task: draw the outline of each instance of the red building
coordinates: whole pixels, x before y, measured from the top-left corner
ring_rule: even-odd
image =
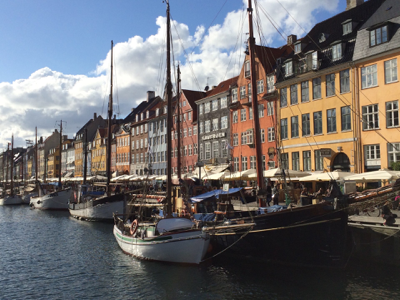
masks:
[[[195,166],[198,160],[198,139],[197,116],[197,106],[195,101],[200,99],[206,96],[206,92],[198,91],[184,90],[184,88],[181,92],[178,103],[175,107],[173,117],[172,148],[172,167],[175,175],[177,174],[178,160],[178,148],[181,150],[181,174],[191,173],[195,170]],[[180,131],[180,145],[178,146],[178,133],[177,129],[178,111],[179,109]]]

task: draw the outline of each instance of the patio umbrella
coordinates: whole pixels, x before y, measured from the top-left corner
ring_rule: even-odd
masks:
[[[373,182],[385,180],[390,181],[396,180],[396,179],[400,178],[400,171],[384,170],[376,170],[378,171],[374,171],[356,174],[346,177],[345,180],[353,180],[359,182]]]
[[[344,180],[346,176],[347,177],[355,174],[355,173],[336,170],[332,172],[328,172],[313,174],[312,175],[300,178],[299,181],[323,181],[340,180]]]

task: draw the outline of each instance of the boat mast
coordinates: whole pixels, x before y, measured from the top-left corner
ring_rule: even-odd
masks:
[[[177,74],[177,122],[177,131],[178,135],[177,146],[178,151],[177,152],[177,171],[178,179],[182,178],[181,177],[181,130],[182,130],[180,125],[181,121],[181,115],[180,96],[180,68],[178,63]]]
[[[261,140],[259,119],[258,108],[258,104],[256,84],[255,59],[255,41],[253,33],[253,23],[252,16],[253,12],[252,5],[252,0],[248,0],[249,29],[249,37],[248,42],[250,58],[250,64],[251,86],[252,108],[253,112],[254,128],[255,143],[256,155],[256,161],[257,183],[259,189],[263,189],[264,185],[262,165],[262,161]]]
[[[13,140],[13,136],[12,134],[11,147],[11,168],[10,172],[11,178],[10,190],[11,190],[10,196],[13,197],[14,194],[13,189],[13,175],[14,159],[13,148],[13,144],[14,138]]]
[[[170,54],[170,13],[169,0],[165,0],[167,7],[167,60],[166,64],[167,70],[166,95],[167,99],[167,194],[166,199],[167,197],[167,202],[166,217],[172,217],[172,183],[171,185],[172,178],[171,174],[172,170],[171,151],[172,146],[171,143],[172,118],[172,96],[171,77]],[[179,101],[178,103],[178,112],[179,110]],[[180,134],[178,131],[178,136]]]
[[[59,158],[59,172],[58,185],[58,189],[60,190],[62,189],[61,178],[61,173],[62,157],[62,121],[61,119],[60,126],[60,138],[59,149],[60,153]]]
[[[111,41],[111,74],[110,79],[111,77],[110,91],[108,109],[108,132],[106,156],[107,158],[106,165],[106,169],[107,179],[106,186],[107,196],[111,196],[111,192],[109,187],[111,175],[111,136],[112,138],[111,131],[111,125],[113,110],[113,41]]]
[[[85,127],[84,134],[85,137],[84,142],[84,169],[83,178],[83,182],[84,186],[86,184],[87,176],[87,144],[87,127]]]
[[[38,182],[38,158],[37,153],[38,149],[37,138],[37,127],[35,127],[35,150],[34,154],[35,164],[35,181]]]

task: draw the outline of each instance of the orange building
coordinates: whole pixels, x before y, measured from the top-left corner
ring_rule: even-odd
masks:
[[[116,151],[115,155],[116,167],[116,171],[120,174],[129,174],[130,163],[130,128],[128,127],[120,126],[119,130],[118,131],[115,135],[116,145]]]
[[[276,126],[276,107],[277,93],[274,86],[276,79],[274,69],[276,63],[276,59],[286,53],[288,47],[283,47],[278,49],[266,47],[255,46],[255,61],[257,98],[261,136],[262,165],[264,170],[277,167],[276,134],[275,130]],[[232,87],[230,103],[229,107],[231,111],[231,144],[233,147],[233,165],[235,171],[242,171],[250,169],[256,169],[256,157],[255,142],[254,125],[251,94],[250,57],[246,55],[244,64],[237,81],[237,85]]]

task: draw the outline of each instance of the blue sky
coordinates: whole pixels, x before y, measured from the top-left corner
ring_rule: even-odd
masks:
[[[17,146],[25,146],[25,139],[33,139],[36,125],[40,136],[48,136],[54,130],[56,122],[62,119],[67,121],[66,133],[71,137],[95,113],[105,115],[109,65],[110,43],[113,39],[118,84],[117,93],[118,116],[122,118],[144,98],[147,90],[155,90],[157,94],[162,93],[163,59],[162,45],[165,38],[164,26],[166,6],[161,0],[114,0],[67,0],[4,0],[0,12],[0,30],[2,45],[0,49],[0,149],[4,149],[13,131]],[[182,65],[182,87],[190,89],[202,89],[206,84],[215,85],[221,81],[237,74],[241,64],[240,55],[247,33],[247,17],[243,7],[247,1],[235,0],[170,0],[172,18],[176,22],[173,26],[175,57]],[[301,36],[315,24],[345,9],[346,0],[258,0],[259,6],[278,22],[284,34],[296,33]],[[261,13],[262,27],[269,46],[281,46],[284,42]],[[285,7],[302,27],[298,27],[281,5]],[[190,53],[190,65],[185,54]],[[236,65],[228,65],[234,61]]]

